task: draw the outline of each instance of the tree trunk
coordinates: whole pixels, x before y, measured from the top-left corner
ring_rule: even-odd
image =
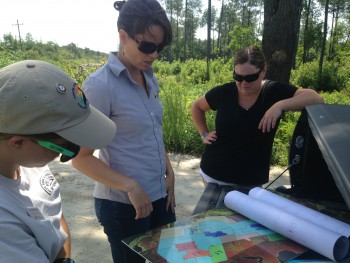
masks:
[[[331,60],[332,46],[334,42],[334,31],[335,15],[335,11],[333,8],[332,13],[331,26],[330,30],[329,45],[328,56],[328,60]]]
[[[302,0],[285,1],[277,0],[264,0],[264,25],[262,46],[263,52],[266,58],[268,66],[266,77],[268,79],[284,81],[289,83],[290,74],[295,57],[297,48],[299,31],[300,29],[300,19],[302,7]]]
[[[335,21],[334,22],[334,28],[333,25],[333,21],[332,24],[332,35],[330,43],[329,54],[329,60],[333,60],[335,56],[335,51],[334,47],[337,43],[337,35],[338,25],[340,10],[340,5],[341,5],[339,0],[338,0],[336,4],[336,8],[335,15],[333,15]]]
[[[325,7],[324,25],[323,35],[321,51],[320,55],[319,66],[319,78],[321,78],[322,74],[323,64],[325,52],[326,44],[327,34],[328,16],[329,4],[329,0],[326,0]]]
[[[172,26],[173,24],[173,12],[172,1],[169,1],[170,17],[170,22]],[[171,62],[172,62],[172,45],[169,45],[168,54],[168,61]]]
[[[210,74],[209,72],[210,68],[209,63],[210,65],[211,49],[211,34],[210,36],[211,30],[211,0],[208,0],[208,13],[207,30],[207,78],[208,82],[210,78]]]
[[[303,48],[304,46],[302,61],[303,59],[303,63],[306,63],[307,59],[307,55],[309,48],[308,37],[306,36],[310,33],[308,32],[309,28],[309,22],[310,10],[311,0],[308,0],[307,6],[306,9],[305,28],[304,26],[304,39]]]
[[[193,11],[191,14],[191,28],[190,26],[191,31],[190,33],[191,39],[190,37],[191,44],[190,42],[191,50],[190,48],[191,54],[191,58],[194,58],[194,34],[195,36],[194,31],[194,20]]]
[[[179,46],[179,41],[180,37],[179,32],[179,17],[177,14],[176,27],[176,43],[177,47],[180,47]],[[178,48],[177,48],[176,55],[176,59],[179,59],[180,58],[179,53],[179,48]]]
[[[187,43],[187,35],[188,19],[187,21],[188,17],[188,0],[186,0],[185,3],[185,14],[184,31],[184,61],[186,61],[187,57],[187,51],[186,47]]]
[[[219,51],[219,54],[221,54],[221,40],[222,36],[221,38],[222,26],[222,21],[224,9],[224,0],[222,0],[220,15],[219,19],[218,28],[217,47]]]

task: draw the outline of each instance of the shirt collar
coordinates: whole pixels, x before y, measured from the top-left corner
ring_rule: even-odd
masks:
[[[128,70],[126,68],[119,59],[117,55],[118,55],[118,52],[110,52],[110,54],[107,62],[112,71],[116,76],[117,78],[124,70]],[[143,71],[144,74],[150,76],[150,78],[153,74],[153,70],[151,67],[149,70],[145,71]]]

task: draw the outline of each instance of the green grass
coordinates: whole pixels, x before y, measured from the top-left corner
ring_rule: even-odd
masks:
[[[159,82],[160,88],[160,99],[163,104],[164,110],[163,128],[164,132],[164,139],[168,152],[193,155],[199,157],[202,153],[204,149],[204,145],[195,127],[191,117],[190,107],[192,102],[205,93],[213,87],[228,82],[232,80],[232,61],[226,63],[219,59],[210,62],[210,72],[211,76],[210,81],[206,81],[206,64],[205,60],[199,60],[197,61],[192,59],[185,62],[176,61],[172,63],[156,61],[154,64],[154,70]],[[286,166],[288,162],[288,154],[290,142],[299,113],[286,113],[281,122],[275,138],[271,160],[271,165],[282,166]],[[81,85],[87,76],[91,73],[95,71],[98,67],[106,62],[105,58],[99,60],[101,62],[85,59],[70,59],[55,61],[48,59],[41,59],[55,64],[61,68],[70,75]],[[343,104],[350,105],[350,88],[344,88],[339,91],[320,93],[324,96],[326,103],[335,104]],[[0,68],[12,63],[24,59],[22,55],[15,52],[1,53]],[[214,126],[215,112],[209,112],[207,115],[207,123],[211,130],[215,130]],[[88,62],[95,62],[89,65]],[[348,76],[347,83],[350,83]]]

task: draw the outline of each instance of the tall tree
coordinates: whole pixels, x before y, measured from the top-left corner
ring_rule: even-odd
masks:
[[[219,18],[218,23],[218,36],[217,47],[219,51],[220,54],[221,52],[221,43],[220,39],[221,41],[222,25],[222,20],[225,7],[224,2],[224,0],[220,0],[222,1],[221,4],[221,9]]]
[[[192,58],[194,55],[194,49],[193,45],[194,43],[195,33],[197,30],[199,26],[199,21],[198,17],[200,13],[202,8],[202,4],[201,0],[185,0],[185,4],[184,27],[184,44],[183,46],[184,50],[183,54],[185,61],[187,58],[189,53],[190,53]],[[188,48],[190,52],[187,52]]]
[[[324,25],[323,34],[322,44],[320,56],[319,63],[319,78],[320,78],[322,74],[324,58],[326,45],[327,36],[328,20],[329,1],[330,0],[326,0],[325,5]]]
[[[180,42],[181,36],[180,23],[182,18],[181,14],[183,9],[183,1],[181,0],[170,0],[166,3],[168,14],[170,11],[172,24],[174,39],[172,46],[172,50],[174,51],[175,55],[175,59],[179,59],[181,51],[181,46]]]
[[[208,12],[207,31],[207,80],[211,79],[210,78],[210,72],[209,74],[210,65],[211,47],[211,17],[211,0],[208,0]]]
[[[285,1],[275,0],[264,0],[264,25],[262,47],[265,56],[266,56],[268,67],[266,78],[288,82],[289,80],[292,67],[296,54],[298,42],[298,38],[300,27],[300,19],[302,7],[302,0]]]
[[[170,22],[173,28],[174,21],[173,23],[173,4],[172,0],[165,0],[164,3],[164,4],[166,8],[167,13],[168,11],[168,17],[169,15]],[[168,50],[167,54],[167,58],[171,63],[172,59],[172,47],[171,45],[166,49]],[[173,31],[173,36],[174,34],[174,29]]]
[[[342,14],[345,10],[346,6],[346,1],[349,1],[347,0],[333,0],[332,7],[331,6],[332,12],[332,23],[330,35],[328,56],[329,60],[332,60],[336,55],[335,47],[338,43],[339,38],[341,38],[339,30],[339,21],[341,17],[341,12]]]
[[[200,16],[202,12],[202,0],[192,0],[190,1],[191,11],[191,27],[190,25],[191,31],[191,47],[192,59],[194,56],[195,46],[195,41],[196,33],[200,26]]]
[[[307,40],[307,34],[309,27],[309,21],[311,9],[310,10],[311,4],[311,0],[306,0],[307,2],[305,14],[306,17],[305,18],[304,32],[303,47],[304,47],[303,51],[303,55],[302,60],[304,64],[306,61],[307,52],[309,48],[308,44],[309,44]]]
[[[300,60],[301,63],[306,63],[314,60],[318,58],[321,47],[322,33],[322,14],[323,10],[322,10],[320,5],[314,0],[304,0],[304,6],[301,19],[301,24],[300,39],[299,37],[300,44],[299,48],[301,49],[298,53],[301,55]]]
[[[227,58],[225,59],[230,59],[235,52],[230,47],[232,39],[234,35],[235,27],[236,25],[241,24],[239,18],[239,13],[240,13],[237,9],[238,1],[236,2],[231,1],[226,3],[223,7],[221,11],[221,23],[217,23],[217,25],[221,28],[217,31],[220,31],[220,39],[217,40],[220,41],[219,55],[225,57]]]
[[[187,58],[187,47],[186,49],[187,45],[187,39],[188,23],[188,0],[185,0],[185,15],[184,20],[185,18],[184,23],[184,54],[183,52],[184,56],[184,60],[188,59]]]

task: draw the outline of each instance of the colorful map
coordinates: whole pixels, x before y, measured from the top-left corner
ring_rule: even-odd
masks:
[[[224,208],[210,210],[205,212],[147,232],[141,235],[131,237],[122,241],[146,259],[154,263],[163,263],[167,262],[174,263],[206,263],[229,262],[245,263],[246,262],[266,262],[270,263],[279,262],[287,262],[308,250],[308,249],[253,221],[231,210]]]

